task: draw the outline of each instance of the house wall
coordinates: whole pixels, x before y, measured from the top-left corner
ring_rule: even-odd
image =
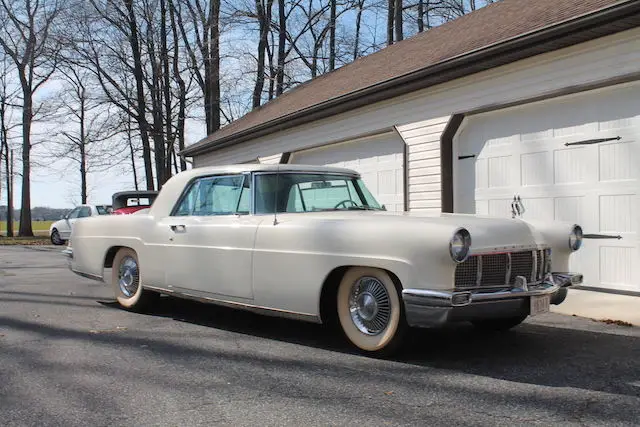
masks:
[[[407,125],[397,126],[397,130],[407,145],[407,156],[406,161],[408,185],[408,210],[434,211],[438,213],[441,209],[441,180],[440,141],[443,132],[451,116],[444,116],[433,119],[412,123]]]
[[[409,209],[440,210],[440,166],[439,139],[450,114],[481,110],[534,98],[555,95],[569,88],[603,83],[623,77],[636,78],[640,75],[640,29],[633,29],[575,46],[548,53],[378,103],[233,146],[194,157],[194,166],[201,166],[242,162],[258,158],[347,140],[395,126],[407,143],[408,159]]]

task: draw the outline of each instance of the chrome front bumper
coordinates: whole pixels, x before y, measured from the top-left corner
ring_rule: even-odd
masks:
[[[512,289],[496,291],[479,289],[468,291],[444,291],[413,289],[403,289],[402,294],[405,307],[406,319],[410,326],[421,327],[441,326],[447,323],[457,321],[513,317],[529,313],[529,301],[531,296],[551,295],[551,304],[556,305],[562,303],[566,296],[568,287],[582,283],[583,278],[582,274],[568,273],[549,273],[542,282],[534,284],[522,282]]]

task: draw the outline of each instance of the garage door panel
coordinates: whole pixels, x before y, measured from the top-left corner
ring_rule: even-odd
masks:
[[[458,212],[473,212],[511,218],[511,204],[514,195],[520,195],[526,210],[523,219],[552,220],[580,223],[587,234],[620,235],[622,239],[587,239],[571,263],[571,268],[584,273],[586,285],[600,286],[640,291],[638,235],[640,228],[639,202],[640,126],[640,84],[636,83],[512,108],[467,118],[456,141],[454,160],[454,209]],[[591,139],[618,138],[611,141],[588,143]],[[458,156],[475,156],[475,158],[457,160]]]
[[[360,139],[349,142],[334,144],[295,153],[291,156],[290,163],[344,167],[358,171],[361,175],[364,182],[378,201],[391,211],[404,211],[404,141],[396,134],[389,133],[384,135]]]

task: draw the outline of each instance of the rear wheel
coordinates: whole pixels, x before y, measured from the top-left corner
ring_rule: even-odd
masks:
[[[362,351],[373,354],[390,354],[398,348],[403,338],[407,328],[402,302],[397,288],[388,273],[380,269],[365,267],[353,267],[348,270],[343,277],[338,287],[337,294],[337,308],[338,320],[345,335],[350,342]]]
[[[122,248],[116,254],[113,261],[112,274],[112,284],[115,296],[119,304],[123,307],[129,309],[139,310],[147,308],[159,295],[153,291],[144,290],[141,284],[141,273],[137,255],[135,251],[129,248]]]
[[[492,332],[493,331],[497,332],[504,331],[511,329],[516,326],[522,323],[527,317],[527,315],[523,315],[519,316],[506,318],[492,319],[478,320],[472,322],[475,327],[481,330],[486,331]]]

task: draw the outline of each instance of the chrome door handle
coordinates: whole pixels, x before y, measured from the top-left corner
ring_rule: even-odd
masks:
[[[177,232],[186,232],[186,226],[184,225],[171,225],[170,227],[172,231]]]

